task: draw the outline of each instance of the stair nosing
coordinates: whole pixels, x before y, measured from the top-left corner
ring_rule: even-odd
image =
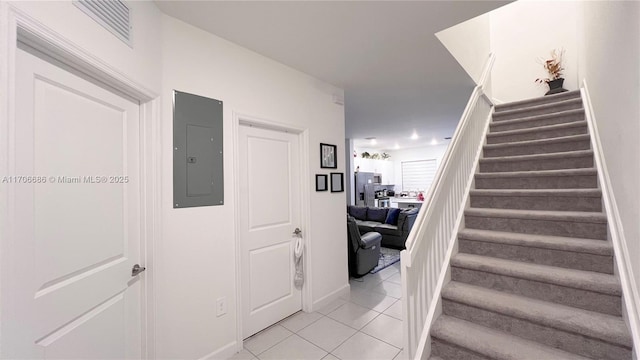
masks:
[[[563,105],[568,104],[579,103],[582,105],[582,98],[570,98],[555,102],[519,108],[496,112],[495,115],[498,115],[498,117],[506,117],[510,115],[529,112],[538,110],[542,110],[548,108],[552,108]]]
[[[490,127],[497,126],[503,126],[516,124],[529,122],[534,121],[550,119],[559,117],[575,115],[582,113],[584,114],[585,112],[584,108],[577,109],[563,110],[546,114],[542,114],[525,117],[507,120],[491,122]]]
[[[493,243],[516,246],[563,251],[568,251],[578,253],[603,256],[613,256],[613,247],[609,242],[591,239],[555,236],[551,235],[541,235],[478,229],[465,228],[458,232],[458,239],[473,241]]]
[[[490,150],[513,147],[523,147],[535,145],[540,145],[556,143],[567,143],[588,140],[590,140],[590,134],[578,134],[576,135],[571,135],[559,137],[539,139],[518,141],[502,143],[494,144],[487,144],[483,146],[483,150]]]
[[[508,156],[488,157],[484,157],[479,159],[480,163],[503,162],[522,161],[541,160],[559,158],[568,158],[566,157],[576,158],[588,156],[593,156],[594,152],[590,149],[586,150],[577,150],[562,152],[547,153],[537,154],[515,155]]]
[[[451,266],[466,269],[522,279],[575,289],[587,291],[613,296],[621,296],[622,292],[619,281],[614,275],[590,271],[564,268],[558,267],[504,259],[487,256],[463,253],[458,253],[451,259]],[[559,277],[558,274],[562,274],[565,277]],[[583,286],[587,284],[590,286]]]
[[[480,208],[471,207],[464,211],[465,216],[478,216],[498,218],[521,219],[546,220],[549,221],[568,221],[584,223],[607,223],[607,215],[603,212],[569,211],[545,210],[532,210],[510,209]]]
[[[588,337],[630,349],[633,344],[630,336],[626,331],[626,326],[622,317],[614,316],[545,301],[468,284],[452,281],[443,290],[441,298],[517,318],[555,329]],[[618,334],[624,337],[620,342],[607,331],[598,331],[598,327],[592,327],[593,323],[608,323],[610,327],[625,329]],[[456,293],[462,291],[466,293],[473,293],[477,296],[471,301],[466,297]],[[581,318],[593,318],[593,322],[568,321]],[[537,316],[531,316],[532,309],[537,309]],[[577,329],[571,328],[572,323]],[[501,297],[502,301],[498,302]]]
[[[505,332],[490,328],[468,321],[449,316],[443,314],[436,321],[430,333],[430,336],[445,342],[488,357],[494,357],[498,354],[501,354],[500,358],[512,360],[521,360],[521,350],[526,348],[529,353],[533,352],[536,356],[547,356],[547,358],[571,360],[589,360],[579,355],[566,352],[562,350],[546,346],[537,342],[518,337]],[[473,334],[473,336],[458,336],[450,338],[446,328],[451,326],[458,327],[464,327],[464,333],[469,334]],[[476,342],[468,342],[470,338],[475,339],[481,338],[484,341]],[[497,345],[495,340],[507,342],[509,346],[499,343]],[[476,344],[482,344],[486,349],[481,348]],[[515,353],[514,349],[519,349]]]
[[[593,167],[589,168],[565,169],[538,170],[532,171],[522,171],[500,172],[480,172],[475,174],[476,177],[485,178],[520,177],[526,177],[537,176],[541,177],[548,176],[586,176],[597,175],[597,169]]]
[[[531,133],[546,131],[568,128],[574,128],[588,126],[586,119],[572,122],[556,124],[520,129],[508,130],[496,132],[489,132],[486,134],[487,138],[492,138]]]

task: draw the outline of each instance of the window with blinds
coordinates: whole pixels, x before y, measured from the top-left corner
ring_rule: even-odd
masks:
[[[431,159],[427,160],[407,161],[401,162],[402,182],[402,191],[427,191],[434,179],[437,170],[436,159]]]

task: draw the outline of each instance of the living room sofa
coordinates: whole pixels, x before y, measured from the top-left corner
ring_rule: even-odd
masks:
[[[385,247],[399,249],[404,249],[407,238],[415,222],[418,213],[418,209],[406,209],[384,208],[353,206],[348,206],[347,213],[356,219],[356,223],[361,233],[374,232],[379,232],[382,236],[382,241],[381,245]]]

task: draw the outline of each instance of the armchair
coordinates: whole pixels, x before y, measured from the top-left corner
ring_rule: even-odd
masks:
[[[354,218],[348,215],[347,217],[348,237],[348,250],[349,272],[352,277],[361,277],[365,275],[370,271],[377,266],[380,254],[382,235],[377,232],[368,232],[363,235],[361,235],[356,222]]]

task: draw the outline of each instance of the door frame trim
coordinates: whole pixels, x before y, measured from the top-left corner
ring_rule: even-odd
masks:
[[[232,116],[232,130],[234,142],[233,169],[234,178],[238,179],[240,162],[239,155],[239,132],[240,126],[248,125],[277,131],[293,133],[298,135],[300,150],[301,197],[302,217],[301,222],[303,227],[305,243],[303,254],[304,283],[302,291],[302,310],[309,313],[312,309],[312,268],[311,249],[313,244],[310,218],[311,210],[311,203],[310,199],[311,183],[309,156],[309,130],[270,120],[233,111]],[[236,310],[236,351],[241,351],[243,347],[243,327],[242,270],[240,238],[240,195],[239,186],[235,185],[234,190],[234,201],[236,205],[234,210],[235,226],[235,233],[234,237],[236,272],[235,276],[237,305]]]
[[[154,244],[160,241],[161,231],[161,156],[160,95],[125,75],[120,71],[67,39],[54,30],[46,26],[8,2],[2,1],[0,7],[0,85],[0,135],[0,174],[11,174],[15,169],[15,87],[16,54],[19,40],[53,58],[123,94],[140,102],[140,187],[141,223],[140,256],[146,267],[152,269],[154,265]],[[147,271],[141,278],[143,288],[141,302],[142,358],[155,358],[155,325],[154,276],[153,271]],[[8,247],[15,234],[13,227],[13,210],[15,206],[14,184],[3,184],[7,191],[0,195],[0,213],[7,216],[0,216],[0,264]],[[3,274],[0,278],[0,296],[4,296],[2,284]],[[0,358],[2,353],[2,333],[0,333]],[[0,308],[0,320],[3,313]]]

